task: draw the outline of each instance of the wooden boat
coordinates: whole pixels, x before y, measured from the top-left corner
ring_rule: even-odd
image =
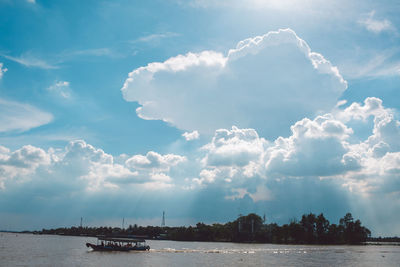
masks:
[[[146,251],[150,249],[150,247],[146,244],[144,239],[125,238],[103,237],[98,237],[97,242],[96,244],[86,243],[86,247],[90,247],[95,251]]]

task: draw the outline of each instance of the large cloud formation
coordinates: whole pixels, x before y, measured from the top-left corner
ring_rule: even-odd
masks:
[[[207,51],[176,56],[163,62],[155,62],[133,70],[121,89],[125,100],[138,102],[141,106],[137,110],[138,116],[144,119],[161,119],[181,129],[189,131],[197,130],[201,133],[211,133],[220,128],[228,128],[235,125],[241,128],[254,128],[264,136],[275,137],[286,132],[293,123],[305,117],[310,117],[322,111],[328,112],[336,103],[338,98],[348,86],[346,82],[335,67],[319,53],[313,52],[305,41],[298,37],[292,29],[284,29],[240,41],[236,47],[230,50],[227,56],[214,51]]]
[[[362,193],[400,192],[399,176],[400,148],[400,123],[395,117],[397,111],[383,107],[382,99],[371,97],[366,99],[363,104],[353,103],[346,108],[336,108],[330,113],[316,116],[314,119],[304,118],[291,125],[291,135],[287,137],[279,137],[271,142],[260,136],[255,129],[233,127],[229,129],[218,129],[209,143],[202,146],[193,154],[187,156],[171,154],[164,155],[151,151],[144,155],[123,155],[115,157],[81,140],[72,141],[63,149],[51,148],[47,151],[30,145],[24,146],[20,149],[13,151],[0,145],[0,160],[1,188],[15,179],[22,183],[38,177],[58,177],[57,179],[68,176],[67,180],[79,181],[83,189],[95,191],[107,188],[120,188],[129,185],[147,185],[151,190],[178,185],[184,188],[191,188],[213,184],[225,185],[243,193],[243,189],[260,190],[259,185],[272,179],[312,177],[340,179],[344,186]],[[373,123],[370,135],[363,139],[356,138],[354,131],[350,126],[355,122],[368,125],[371,118]],[[252,179],[256,180],[254,184],[249,183]]]
[[[205,154],[202,160],[203,168],[198,178],[193,179],[195,183],[213,183],[217,181],[224,181],[233,184],[240,184],[237,179],[244,185],[248,182],[248,178],[256,178],[271,179],[312,177],[341,179],[343,185],[348,187],[353,191],[374,193],[387,191],[394,192],[400,192],[399,174],[400,146],[400,123],[395,117],[395,111],[384,107],[380,98],[368,97],[363,104],[353,103],[344,109],[335,109],[332,113],[316,116],[313,120],[305,118],[295,123],[291,128],[292,134],[287,138],[279,137],[273,142],[269,142],[258,135],[254,129],[239,129],[233,126],[231,130],[217,130],[211,142],[202,148]],[[373,118],[373,125],[370,135],[363,140],[355,137],[354,131],[349,125],[355,122],[368,125],[368,118]]]
[[[157,207],[168,205],[171,210],[179,210],[181,216],[192,216],[190,212],[194,209],[200,213],[192,215],[210,217],[210,211],[223,210],[222,220],[235,216],[236,208],[244,212],[254,211],[257,206],[260,212],[266,212],[281,222],[309,211],[322,212],[332,216],[342,216],[343,210],[354,212],[379,233],[389,233],[385,226],[392,223],[391,233],[400,229],[393,227],[393,222],[398,220],[399,205],[400,179],[400,123],[396,116],[396,111],[385,107],[379,98],[369,97],[362,103],[352,103],[346,107],[340,106],[326,114],[300,120],[292,125],[290,135],[269,141],[259,135],[255,129],[234,127],[216,130],[212,139],[186,155],[162,154],[152,151],[142,155],[127,155],[113,156],[81,140],[71,141],[65,148],[45,150],[28,145],[14,151],[0,145],[0,203],[6,203],[8,193],[16,202],[14,212],[24,208],[17,202],[28,195],[33,200],[37,194],[39,200],[58,200],[64,206],[75,196],[95,202],[120,203],[122,194],[127,204],[136,203],[132,209],[142,204],[140,196],[144,195],[146,205]],[[370,130],[365,137],[357,136],[357,129],[351,126],[361,124]],[[387,218],[386,222],[376,221],[377,212]],[[148,214],[148,208],[143,208],[142,214]],[[387,212],[382,211],[383,206]]]

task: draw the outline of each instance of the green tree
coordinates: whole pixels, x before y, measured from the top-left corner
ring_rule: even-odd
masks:
[[[316,218],[315,214],[311,213],[310,214],[302,216],[302,221],[301,219],[300,223],[303,229],[304,233],[303,239],[306,243],[310,244],[315,243],[316,237]]]
[[[316,219],[315,224],[316,222],[316,230],[317,242],[321,244],[323,244],[327,243],[327,236],[329,228],[329,222],[324,216],[322,212]]]

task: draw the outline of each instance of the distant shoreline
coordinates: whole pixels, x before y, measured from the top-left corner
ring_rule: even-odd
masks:
[[[289,224],[279,225],[272,223],[266,224],[265,216],[262,218],[256,214],[252,213],[245,216],[239,216],[236,220],[222,224],[216,223],[209,225],[200,222],[193,226],[170,227],[166,226],[145,226],[131,225],[127,228],[111,227],[81,227],[68,227],[53,229],[43,229],[40,231],[22,231],[14,233],[48,234],[53,235],[98,237],[98,236],[119,237],[133,237],[152,240],[159,240],[207,242],[259,243],[260,244],[287,244],[310,245],[382,245],[389,244],[400,245],[400,237],[371,237],[371,231],[362,225],[361,221],[353,219],[351,213],[347,213],[344,217],[340,219],[338,224],[332,224],[326,219],[322,213],[318,215],[312,214],[304,214],[300,220],[293,219]],[[4,231],[13,233],[15,231]]]
[[[188,242],[203,242],[228,243],[251,244],[262,244],[285,245],[307,245],[330,246],[345,246],[358,245],[365,246],[363,245],[370,246],[400,246],[400,237],[398,241],[368,241],[358,244],[313,244],[285,243],[281,243],[259,242],[242,242],[224,241],[220,240],[214,241],[201,241],[197,240],[187,241],[167,239],[160,239],[145,237],[144,239],[148,240],[165,241]],[[96,238],[99,236],[89,235],[83,235],[85,234],[79,235],[55,234],[48,233],[44,234],[37,231],[16,231],[0,230],[0,235],[1,233],[12,234],[20,234],[43,235],[56,236],[79,237],[87,237]],[[384,237],[387,238],[394,238],[392,237]],[[375,239],[374,237],[370,239]]]

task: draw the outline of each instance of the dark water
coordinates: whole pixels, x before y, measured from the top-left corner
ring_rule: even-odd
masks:
[[[289,245],[223,243],[199,242],[151,241],[146,242],[151,246],[150,252],[93,252],[85,246],[85,242],[95,242],[96,238],[40,235],[0,233],[0,266],[400,266],[400,246],[311,246]]]

